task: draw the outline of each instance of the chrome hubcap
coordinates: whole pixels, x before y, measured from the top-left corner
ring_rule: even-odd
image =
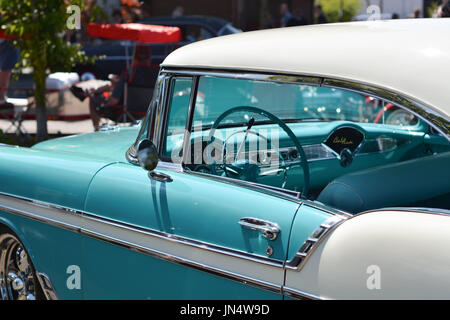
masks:
[[[8,234],[0,235],[0,298],[3,300],[35,300],[36,294],[36,283],[32,268],[27,254],[19,241],[13,236]]]

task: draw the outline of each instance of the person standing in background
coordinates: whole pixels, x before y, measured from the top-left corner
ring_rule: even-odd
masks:
[[[180,17],[184,15],[184,8],[182,6],[178,6],[173,10],[172,15],[172,17],[175,18]]]
[[[18,61],[20,56],[19,50],[17,49],[5,39],[0,39],[0,107],[7,107],[12,105],[7,103],[7,99],[6,94],[9,87],[10,78],[12,70]]]
[[[282,3],[280,6],[280,10],[281,18],[280,25],[281,27],[285,27],[287,26],[290,19],[292,19],[292,15],[287,4],[286,3]]]
[[[315,23],[318,24],[323,24],[328,22],[324,13],[321,5],[316,5],[314,9],[315,17]]]

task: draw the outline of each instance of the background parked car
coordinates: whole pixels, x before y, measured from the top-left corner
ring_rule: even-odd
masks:
[[[226,20],[214,17],[200,16],[183,16],[178,18],[166,17],[156,17],[140,21],[140,23],[156,25],[172,26],[176,26],[181,29],[183,38],[181,42],[172,44],[154,44],[150,45],[152,53],[152,64],[155,70],[154,80],[156,80],[159,65],[169,53],[181,46],[197,41],[220,36],[242,32]],[[80,65],[75,67],[74,71],[82,75],[88,72],[94,74],[96,78],[102,79],[106,79],[109,74],[120,74],[124,70],[127,52],[130,57],[133,49],[133,44],[122,41],[118,41],[94,38],[91,42],[84,45],[84,50],[88,56],[104,56],[103,59],[98,59],[94,65]]]

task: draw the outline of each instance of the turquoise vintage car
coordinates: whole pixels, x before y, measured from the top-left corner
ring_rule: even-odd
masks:
[[[0,291],[2,299],[272,299],[299,298],[315,299],[344,298],[450,298],[450,258],[447,248],[450,242],[450,102],[448,93],[450,44],[447,40],[450,21],[431,20],[370,22],[289,28],[246,33],[198,42],[176,50],[163,62],[148,113],[143,123],[132,127],[105,126],[99,132],[45,141],[29,148],[0,145]]]

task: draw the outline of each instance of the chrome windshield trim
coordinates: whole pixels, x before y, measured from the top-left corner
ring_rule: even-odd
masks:
[[[258,72],[242,70],[212,70],[208,69],[180,68],[162,67],[161,72],[166,74],[181,75],[209,76],[226,77],[237,79],[241,79],[265,81],[322,86],[348,90],[365,94],[384,100],[412,113],[423,120],[430,125],[450,141],[450,119],[449,115],[445,115],[438,112],[424,103],[419,101],[400,92],[396,92],[373,85],[349,80],[344,80],[321,75],[304,75],[274,72],[273,73],[265,72]]]
[[[242,71],[235,72],[228,70],[219,70],[213,71],[209,70],[187,69],[172,69],[168,67],[164,67],[161,69],[161,73],[173,75],[180,75],[203,76],[224,77],[236,79],[264,81],[298,84],[298,83],[314,85],[321,85],[323,79],[322,77],[294,75],[287,74],[265,73],[248,72]]]

